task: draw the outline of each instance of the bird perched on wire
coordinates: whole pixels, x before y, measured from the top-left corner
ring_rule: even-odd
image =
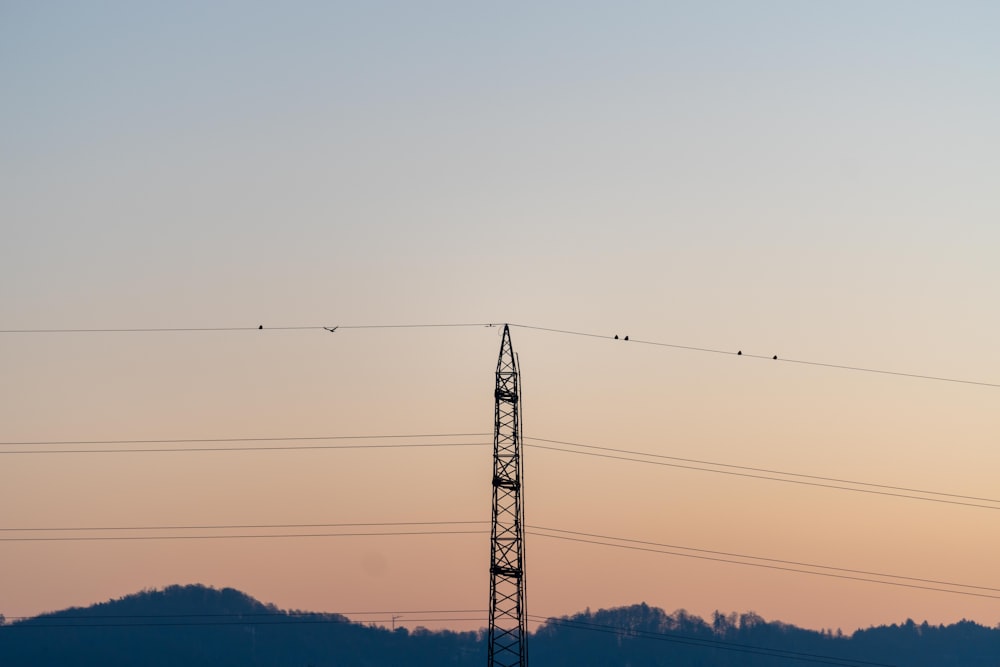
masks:
[[[742,352],[741,350],[737,352],[738,357],[739,356],[742,356]]]
[[[260,326],[259,324],[258,330],[262,330],[263,328],[262,323]]]
[[[777,355],[775,355],[771,358],[774,360],[777,360],[778,359]]]
[[[624,338],[624,341],[628,341],[629,340],[629,336],[627,334]]]
[[[614,340],[619,340],[619,336],[617,334],[614,336]]]

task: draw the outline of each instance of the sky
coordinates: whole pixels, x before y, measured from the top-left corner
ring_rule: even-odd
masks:
[[[997,441],[1000,208],[995,186],[1000,167],[1000,7],[990,2],[595,2],[487,3],[1,2],[0,15],[0,441],[25,442],[451,434],[472,446],[291,450],[294,444],[418,443],[417,439],[276,442],[284,451],[0,454],[2,538],[168,534],[163,531],[30,531],[10,529],[489,521],[494,374],[501,327],[353,329],[360,325],[512,323],[523,376],[526,523],[537,526],[853,570],[976,586],[980,597],[527,536],[528,611],[541,617],[639,602],[704,615],[735,610],[812,628],[855,628],[905,621],[999,623]],[[394,610],[402,624],[478,628],[482,622],[428,622],[416,610],[486,609],[489,536],[474,534],[229,539],[0,541],[0,612],[10,619],[182,582],[234,587],[281,607],[335,612]],[[987,499],[948,504],[546,450],[532,437]],[[7,333],[15,330],[250,327],[239,331],[119,333]],[[369,528],[201,530],[200,534],[372,532]],[[951,382],[793,363],[789,359],[986,383]],[[89,447],[1,444],[1,452]],[[725,352],[648,345],[642,340]],[[597,334],[578,337],[529,327]],[[482,523],[444,528],[483,531]]]

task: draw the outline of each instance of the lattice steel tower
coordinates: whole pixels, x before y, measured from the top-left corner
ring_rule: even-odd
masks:
[[[525,667],[527,663],[527,639],[524,560],[523,460],[521,454],[520,387],[518,361],[512,350],[509,328],[505,323],[496,372],[491,544],[489,633],[488,638],[488,667]]]

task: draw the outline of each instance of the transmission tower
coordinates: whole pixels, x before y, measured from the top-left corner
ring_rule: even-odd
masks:
[[[488,667],[525,667],[527,663],[527,639],[524,558],[523,460],[521,454],[520,395],[519,365],[511,344],[509,327],[504,325],[496,373],[494,446],[492,490],[492,510],[489,629],[488,634]]]

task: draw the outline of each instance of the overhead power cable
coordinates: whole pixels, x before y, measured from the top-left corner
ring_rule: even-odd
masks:
[[[988,509],[1000,509],[1000,499],[831,477],[682,457],[621,448],[593,445],[570,441],[525,436],[529,448],[674,468],[878,495]],[[189,447],[120,447],[120,445],[166,445],[211,444],[227,445],[239,443],[347,441],[356,440],[405,439],[487,437],[491,433],[467,433],[405,434],[249,437],[150,439],[0,441],[0,447],[32,447],[30,450],[0,450],[0,454],[83,454],[274,451],[386,449],[457,447],[487,447],[491,442],[449,442],[381,443],[317,445]],[[109,445],[114,447],[94,449],[92,445]],[[51,449],[47,447],[75,447],[71,449]],[[553,447],[549,444],[575,448]]]
[[[811,575],[922,590],[955,594],[981,598],[1000,599],[1000,595],[981,593],[909,583],[876,579],[833,572],[824,572],[762,562],[751,562],[718,556],[703,555],[705,553],[721,553],[699,550],[704,553],[687,553],[676,550],[688,548],[640,541],[636,544],[621,543],[627,540],[610,536],[596,536],[592,538],[577,537],[572,534],[553,534],[539,531],[544,529],[536,527],[528,531],[529,535],[574,542],[668,555],[694,559]],[[964,584],[953,584],[983,590],[998,590],[983,586],[968,586]],[[844,568],[836,568],[825,566],[813,566],[832,570],[851,571]],[[732,556],[749,560],[757,557],[732,554]],[[902,579],[921,581],[920,579],[909,577],[896,577]],[[897,575],[881,575],[894,577]]]
[[[392,329],[493,327],[497,323],[408,323],[404,324],[331,325],[270,325],[215,327],[139,327],[117,328],[54,328],[10,329],[0,330],[0,334],[68,334],[91,333],[141,333],[204,332],[283,331],[324,330],[328,331],[356,329]]]
[[[654,546],[723,556],[727,556],[759,561],[829,570],[840,572],[897,579],[958,587],[992,591],[1000,593],[1000,588],[968,584],[924,578],[869,571],[826,565],[797,561],[787,560],[714,550],[628,538],[614,537],[585,532],[560,529],[541,526],[527,526],[534,529],[586,537],[598,538],[648,546]]]
[[[392,522],[311,523],[255,524],[180,525],[75,527],[0,527],[1,532],[60,532],[113,531],[153,531],[176,530],[214,530],[237,529],[272,529],[354,527],[415,526],[448,525],[474,525],[489,524],[484,520],[474,520],[470,521],[426,521]]]
[[[52,620],[92,620],[133,619],[238,618],[266,618],[270,617],[303,618],[318,616],[359,616],[415,614],[427,615],[432,614],[483,614],[483,609],[423,610],[415,610],[397,609],[395,610],[315,612],[299,611],[284,611],[237,613],[210,613],[156,614],[106,614],[97,609],[92,614],[68,614],[64,612],[49,612],[33,616],[24,615],[16,616],[6,616],[6,621],[35,620],[39,621]]]
[[[664,554],[717,562],[911,588],[999,599],[1000,595],[973,592],[984,591],[1000,593],[1000,587],[994,587],[835,566],[731,552],[535,525],[528,525],[528,534],[562,540]],[[316,528],[334,528],[444,526],[462,526],[485,525],[488,521],[420,521],[416,522],[385,522],[172,525],[76,527],[0,527],[4,533],[101,532],[139,532],[229,530],[262,530]],[[276,539],[301,538],[488,534],[488,530],[455,530],[381,531],[322,533],[265,533],[243,534],[218,533],[206,534],[136,535],[95,535],[0,537],[0,542],[61,542],[226,539]],[[936,586],[970,589],[966,591],[942,588]]]
[[[286,325],[266,326],[260,323],[256,326],[202,327],[139,327],[117,328],[33,328],[0,330],[0,334],[72,334],[95,333],[158,333],[213,332],[294,331],[325,331],[334,333],[341,330],[405,329],[426,328],[474,328],[499,326],[499,322],[483,322],[479,323],[420,323],[341,325]],[[756,354],[748,352],[652,340],[645,340],[627,337],[623,342],[682,350],[766,360],[867,373],[996,388],[1000,388],[1000,383],[971,380],[850,365],[780,357],[775,354]],[[586,332],[524,324],[512,324],[508,326],[557,334],[611,340],[617,340],[617,335]]]
[[[491,446],[490,442],[431,442],[427,443],[351,444],[325,445],[254,446],[248,447],[176,447],[154,448],[62,449],[0,450],[0,455],[82,454],[152,453],[209,452],[290,451],[315,450],[365,450],[454,447],[478,447]]]
[[[528,447],[551,451],[652,465],[705,472],[839,490],[987,509],[1000,510],[1000,500],[982,497],[964,495],[827,477],[693,459],[636,451],[539,438],[525,437]],[[641,459],[589,451],[579,451],[536,444],[543,442],[603,451],[714,466],[731,469],[725,470],[654,460]],[[982,501],[986,503],[998,503],[993,505],[953,500],[948,498]],[[859,488],[840,485],[852,484],[874,488]],[[779,478],[772,475],[784,475],[800,479]],[[913,492],[908,494],[889,491],[889,489]],[[939,497],[918,496],[912,493],[922,493]],[[824,480],[842,484],[831,484],[813,480]]]
[[[41,622],[21,622],[0,626],[0,632],[7,629],[38,630],[57,628],[71,628],[75,629],[94,628],[182,627],[223,626],[249,626],[300,625],[323,624],[349,624],[364,625],[376,623],[390,624],[393,618],[375,619],[366,619],[361,621],[339,618],[304,618],[291,616],[283,619],[250,619],[186,621],[181,620],[172,622],[154,621],[127,622],[121,621],[112,623],[104,622],[73,623]],[[487,617],[450,617],[444,618],[434,617],[406,618],[406,622],[485,622]],[[397,618],[396,622],[402,620]]]
[[[797,364],[860,372],[927,380],[1000,388],[1000,383],[979,381],[888,370],[842,364],[831,363],[781,357],[775,354],[755,354],[738,350],[729,350],[659,341],[638,339],[631,337],[621,342],[732,356]],[[512,323],[508,326],[559,334],[611,340],[617,340],[619,336],[610,334],[601,334]]]
[[[103,541],[160,541],[185,540],[265,539],[361,537],[392,536],[455,535],[477,535],[488,534],[489,530],[455,530],[451,531],[433,530],[424,531],[381,531],[338,533],[283,533],[261,534],[203,534],[181,535],[121,535],[99,536],[13,537],[0,537],[0,542],[80,542]]]
[[[531,437],[524,437],[528,440],[565,445],[587,449],[606,451],[644,456],[654,458],[716,466],[735,469],[769,473],[818,480],[860,485],[878,488],[904,491],[996,503],[1000,504],[1000,499],[996,499],[920,489],[829,477],[731,464],[631,450],[583,444],[574,442]]]
[[[141,439],[95,440],[60,440],[38,441],[0,441],[0,446],[51,446],[68,445],[169,444],[260,442],[309,441],[390,439],[452,438],[457,437],[483,437],[493,435],[489,432],[472,433],[401,434],[382,434],[303,436],[247,437],[209,438]]]

